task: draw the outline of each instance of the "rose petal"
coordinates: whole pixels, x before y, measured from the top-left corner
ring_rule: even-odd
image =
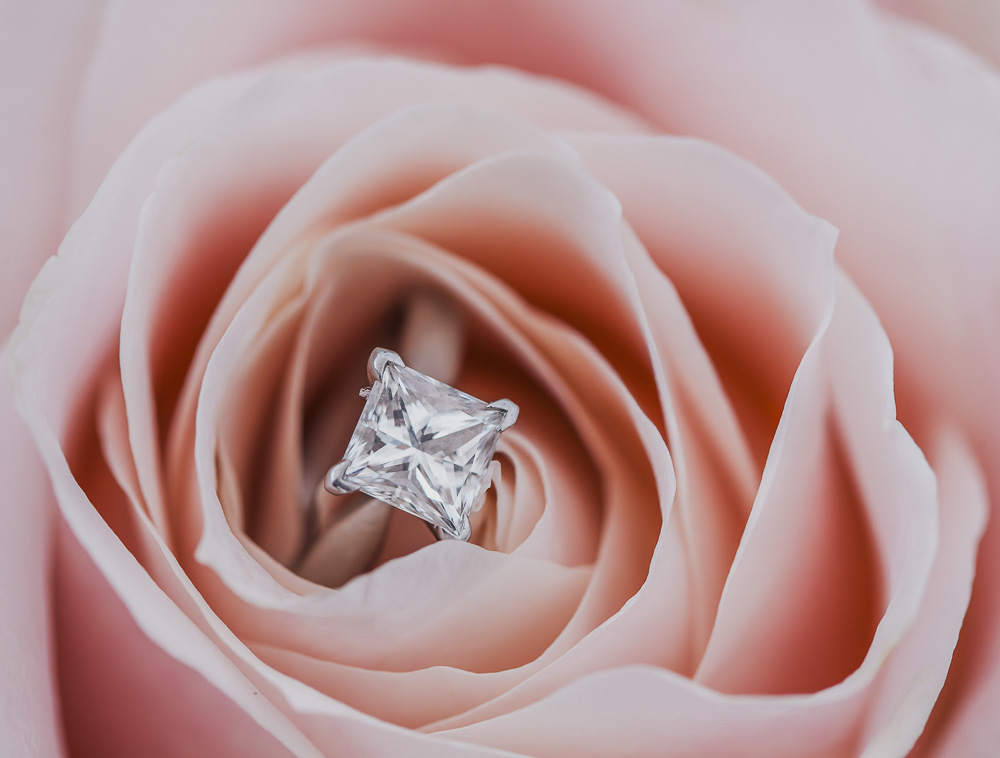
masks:
[[[955,664],[947,652],[954,650],[963,628],[976,570],[975,559],[977,543],[984,529],[989,512],[989,501],[983,475],[966,440],[945,430],[929,455],[938,479],[941,529],[935,564],[919,613],[919,634],[908,636],[897,654],[898,659],[883,678],[882,690],[869,715],[865,738],[865,757],[889,754],[904,754],[912,745],[915,737],[923,732],[923,738],[911,755],[974,755],[989,751],[996,742],[984,741],[981,722],[971,729],[956,725],[942,734],[927,718],[937,703],[942,684]],[[920,671],[919,679],[914,682],[914,671]],[[977,714],[973,708],[965,719]]]
[[[673,130],[707,138],[753,160],[781,182],[804,205],[839,227],[838,258],[876,307],[891,337],[898,362],[897,387],[902,417],[920,439],[921,425],[931,423],[929,397],[938,398],[933,407],[990,428],[977,409],[1000,374],[996,352],[981,350],[999,317],[992,285],[998,278],[991,199],[1000,192],[1000,156],[994,136],[1000,127],[1000,76],[944,38],[857,4],[819,4],[804,12],[773,16],[728,3],[726,14],[677,2],[674,14],[641,12],[617,15],[614,35],[591,40],[600,48],[622,34],[633,42],[610,76],[621,99]],[[599,30],[599,2],[586,7],[595,17],[578,23]],[[881,198],[878,214],[871,213],[871,197]],[[953,366],[973,366],[977,369],[955,373]]]
[[[992,61],[994,65],[1000,66],[1000,4],[986,0],[901,0],[880,0],[879,5],[892,13],[922,22],[954,37]]]
[[[4,235],[0,255],[0,335],[5,339],[15,324],[23,296],[44,260],[54,254],[69,222],[67,211],[69,188],[66,177],[74,147],[70,127],[76,116],[77,93],[95,43],[104,1],[78,2],[55,13],[52,7],[37,3],[4,5],[0,22],[0,49],[4,50],[4,64],[0,72],[0,112],[4,113],[0,143],[0,227]]]
[[[250,756],[321,755],[304,740],[281,742],[265,725],[271,718],[248,712],[205,677],[204,650],[196,668],[176,660],[144,632],[64,524],[60,532],[55,599],[58,622],[56,629],[63,725],[69,748],[76,753],[107,755],[146,755],[183,756],[207,750],[213,754],[236,754]],[[265,700],[255,691],[245,692],[259,702]]]
[[[532,3],[484,2],[473,8],[447,0],[415,5],[397,0],[379,0],[355,6],[302,0],[286,2],[255,0],[251,3],[223,2],[209,10],[194,1],[158,8],[111,3],[101,20],[100,41],[81,94],[75,135],[79,148],[75,196],[88,199],[113,159],[144,123],[196,84],[223,73],[336,41],[370,40],[391,45],[391,49],[463,56],[473,61],[499,61],[521,64],[524,68],[558,74],[581,68],[592,77],[600,75],[602,65],[577,49],[564,34],[568,7]],[[557,114],[561,104],[537,99],[532,110]],[[516,28],[521,43],[511,51],[508,34]],[[164,60],[171,60],[171,66],[159,65]]]
[[[630,258],[665,374],[664,407],[671,427],[671,447],[679,472],[678,512],[684,523],[684,539],[692,543],[689,555],[697,631],[695,649],[700,656],[713,626],[719,601],[794,372],[829,312],[831,291],[831,253],[835,231],[801,211],[781,188],[758,170],[711,145],[696,140],[656,137],[574,135],[570,139],[588,166],[621,200],[624,214],[650,253]]]
[[[0,369],[0,429],[4,430],[0,452],[0,489],[4,494],[0,502],[3,522],[9,526],[2,530],[0,549],[0,574],[8,579],[2,597],[0,647],[3,651],[4,686],[0,692],[0,751],[9,755],[38,756],[61,756],[65,754],[61,728],[56,713],[56,673],[52,653],[52,607],[46,591],[50,583],[53,511],[52,492],[46,481],[44,468],[35,452],[24,424],[15,413],[9,371]],[[0,368],[8,368],[8,350],[6,346],[0,352]]]
[[[218,703],[216,707],[234,720],[247,717],[292,750],[309,752],[308,743],[284,718],[267,698],[253,698],[253,687],[223,655],[218,647],[206,640],[172,600],[167,598],[118,541],[78,488],[39,407],[32,382],[18,387],[26,418],[49,472],[66,525],[59,545],[61,581],[66,593],[61,596],[60,614],[75,619],[80,612],[93,621],[108,619],[122,598],[130,602],[133,620],[142,622],[134,634],[110,637],[95,628],[98,637],[86,642],[87,623],[65,622],[80,635],[69,635],[67,645],[60,648],[60,672],[65,672],[67,692],[74,688],[73,677],[100,658],[93,653],[103,644],[114,643],[107,656],[118,663],[122,652],[142,648],[135,656],[157,667],[170,663],[160,674],[164,679],[172,672],[191,672],[189,667],[177,663],[175,657],[188,661],[208,689],[202,689],[203,697]],[[121,719],[121,711],[116,708],[109,713],[96,710],[87,715],[66,714],[74,733],[68,736],[72,747],[77,739],[88,745],[92,739],[115,741],[114,729],[100,729],[96,735],[88,730],[102,718]],[[149,745],[163,736],[149,729],[145,719],[138,716],[131,720],[136,730],[121,730],[121,739]],[[48,356],[18,363],[17,381],[33,375]],[[108,703],[138,702],[124,692],[125,702],[73,696],[74,702],[99,708]],[[90,555],[97,555],[106,572],[115,578],[109,588],[99,574],[90,569]],[[156,643],[173,655],[156,658],[149,651]],[[162,690],[148,688],[152,674],[142,677],[142,687],[154,697]],[[189,676],[183,675],[185,686],[197,687]],[[97,603],[102,603],[102,613],[93,612]],[[86,654],[73,646],[82,642]],[[273,744],[267,745],[261,736],[261,747],[274,748]],[[167,723],[152,719],[165,728]],[[85,546],[76,546],[81,538]]]

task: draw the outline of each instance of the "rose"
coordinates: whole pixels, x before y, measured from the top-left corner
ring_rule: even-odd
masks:
[[[264,730],[289,748],[307,738],[326,754],[339,748],[305,714],[337,734],[352,728],[338,701],[402,726],[456,730],[463,740],[531,753],[581,753],[580,737],[567,731],[579,711],[549,702],[563,696],[610,714],[590,743],[595,754],[643,752],[649,745],[620,734],[601,675],[625,677],[610,689],[617,700],[639,686],[652,689],[646,707],[665,711],[679,695],[703,699],[701,686],[732,693],[776,693],[747,704],[699,702],[703,717],[724,718],[725,711],[797,734],[784,749],[794,755],[822,743],[839,750],[859,738],[858,711],[871,700],[906,723],[911,742],[931,701],[896,716],[898,694],[876,695],[939,628],[928,619],[908,629],[933,558],[932,489],[918,452],[893,425],[883,432],[889,386],[876,324],[831,267],[832,230],[802,213],[763,177],[722,152],[681,140],[615,135],[633,125],[609,110],[548,86],[422,66],[360,61],[268,77],[255,86],[226,82],[172,110],[134,141],[37,285],[12,347],[22,404],[46,460],[69,528],[155,643],[194,668],[239,664],[245,686],[213,684],[257,719],[250,686],[292,724]],[[359,366],[385,311],[412,290],[451,299],[474,335],[466,384],[514,391],[526,426],[508,451],[517,488],[498,492],[491,552],[452,544],[413,553],[334,594],[304,585],[291,571],[307,524],[290,505],[305,481],[311,491],[334,444],[295,445],[318,434],[305,414],[314,407],[327,425],[346,415],[337,385],[358,386],[348,367]],[[124,745],[102,701],[81,705],[73,680],[94,681],[109,663],[98,640],[85,646],[98,665],[66,678],[69,742],[105,753],[150,752],[158,733]],[[407,101],[476,101],[488,93],[491,104],[563,100],[550,112],[599,134],[550,138],[516,120],[455,105],[406,109]],[[697,752],[728,751],[747,741],[743,728],[721,733],[672,728],[657,734]],[[389,753],[440,752],[437,742],[411,737],[394,749],[384,727],[368,727],[354,739]],[[500,738],[494,724],[552,710],[554,734],[533,740],[517,728]],[[68,658],[83,657],[75,636],[88,626],[70,597],[60,610],[74,628]],[[771,614],[780,618],[799,654],[775,652]],[[93,421],[71,430],[58,409],[83,402]],[[700,330],[729,393],[716,384],[694,329]],[[184,145],[183,153],[156,155],[164,135]],[[843,576],[836,564],[843,552],[862,565]],[[187,116],[198,129],[175,137],[170,127]],[[824,689],[825,708],[793,693]],[[118,702],[112,715],[138,721],[139,713]],[[151,189],[142,186],[142,163],[157,170]],[[878,548],[868,548],[863,521],[871,520]],[[241,442],[277,437],[259,453]],[[663,670],[690,676],[699,684],[663,679]],[[830,602],[847,585],[862,597]],[[788,580],[789,567],[809,578],[796,588]],[[149,595],[142,568],[164,593]],[[91,293],[103,280],[112,292],[98,300]],[[653,677],[625,665],[656,664]],[[781,750],[768,740],[756,749],[771,756]],[[885,740],[879,722],[864,739]],[[738,660],[752,650],[765,667]],[[188,614],[165,627],[175,606]],[[746,607],[756,588],[775,587]],[[796,515],[803,497],[819,504]],[[757,488],[756,514],[743,530]]]
[[[950,408],[948,413],[943,414],[944,420],[942,421],[936,418],[926,418],[932,414],[919,412],[920,409],[919,400],[913,400],[910,406],[912,415],[914,427],[924,427],[922,436],[926,439],[925,448],[931,456],[942,482],[942,494],[947,488],[943,485],[947,482],[963,481],[960,477],[964,472],[960,467],[964,459],[961,453],[961,443],[954,443],[949,446],[947,442],[948,437],[942,437],[938,425],[944,423],[953,424],[957,421],[961,422],[964,418],[954,411],[963,409]],[[937,377],[939,386],[955,386],[956,378],[945,374],[942,378],[942,372],[935,372],[931,377]],[[942,523],[954,527],[960,526],[961,522],[957,515],[949,509],[941,511],[949,516],[946,521],[942,516]],[[880,310],[880,314],[888,322],[893,313],[892,303],[891,302]],[[958,600],[961,601],[960,590],[961,586],[961,582],[952,576],[947,583],[949,588],[953,590],[959,590],[959,595]],[[967,549],[966,552],[958,551],[951,552],[947,551],[941,551],[939,555],[950,555],[957,560],[963,555],[968,555]],[[924,375],[914,371],[910,376],[909,381],[917,384],[921,384]],[[914,350],[910,350],[908,359],[911,365],[918,364],[920,356]],[[869,289],[878,291],[878,281],[876,277],[873,281],[871,273],[868,274],[869,283]],[[922,392],[926,392],[926,387],[918,387],[913,390],[913,396],[920,398]],[[851,224],[845,224],[842,219],[837,219],[839,224],[843,227],[851,228]],[[613,187],[616,191],[622,194],[626,194],[625,188],[617,187]],[[946,507],[949,502],[949,498],[942,496],[942,505]],[[940,610],[944,609],[943,604],[937,603],[933,606]],[[838,255],[840,255],[844,246],[843,241],[838,248]],[[909,711],[912,719],[914,713],[914,709],[910,708]],[[963,739],[961,730],[958,730],[959,737],[956,739]],[[811,132],[805,128],[802,133],[807,135]],[[970,255],[971,260],[978,260],[974,255]],[[697,114],[698,109],[694,108],[691,112]],[[62,555],[72,554],[67,551],[63,551]],[[608,183],[613,185],[612,179],[607,179]],[[762,743],[762,746],[766,748],[769,743]],[[960,606],[957,610],[958,615],[960,615],[961,609]],[[891,697],[883,702],[892,702]],[[779,162],[776,164],[779,168],[783,164]],[[974,523],[972,530],[969,534],[974,534]],[[890,666],[886,666],[886,670],[892,670]],[[970,474],[966,479],[972,481]],[[898,315],[894,317],[900,320],[901,316]],[[940,654],[941,649],[937,649],[936,653]],[[864,239],[866,235],[862,234],[860,238]],[[739,734],[738,730],[732,734]],[[951,330],[945,329],[949,334]],[[921,616],[926,617],[926,612]],[[975,375],[973,375],[973,381],[975,381]],[[941,443],[937,440],[945,440]],[[955,612],[953,608],[952,612],[953,616]],[[947,625],[941,625],[943,629]],[[975,694],[975,690],[969,690]],[[973,713],[976,711],[965,711]],[[771,170],[776,170],[773,166]],[[906,355],[902,356],[905,360]],[[958,452],[955,452],[957,446]],[[947,651],[946,645],[944,650]],[[938,574],[940,576],[940,568]],[[888,613],[886,618],[889,618]]]

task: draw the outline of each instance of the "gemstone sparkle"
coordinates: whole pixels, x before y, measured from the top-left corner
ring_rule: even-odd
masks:
[[[340,482],[423,519],[440,529],[443,534],[456,539],[468,539],[470,529],[469,514],[480,505],[490,482],[490,466],[506,416],[504,411],[412,369],[393,362],[387,362],[374,383],[344,456]]]

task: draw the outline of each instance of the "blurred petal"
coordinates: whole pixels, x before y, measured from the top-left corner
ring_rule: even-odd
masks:
[[[912,756],[989,756],[1000,742],[990,706],[990,683],[985,686],[943,731],[939,726],[947,713],[931,715],[943,682],[956,662],[950,657],[963,630],[976,571],[976,549],[989,549],[979,542],[990,512],[983,474],[966,440],[950,431],[943,432],[928,453],[938,478],[940,536],[933,572],[922,604],[918,623],[921,633],[906,640],[900,650],[900,661],[885,678],[879,700],[870,712],[865,737],[866,757],[902,753],[911,746],[914,735],[924,732]],[[987,669],[975,674],[989,681],[992,673]],[[913,671],[921,671],[920,681],[913,682]],[[941,698],[946,702],[951,699],[946,689]]]
[[[588,73],[599,74],[600,65],[561,33],[573,8],[571,3],[546,4],[520,0],[489,0],[471,5],[453,0],[429,0],[418,4],[401,0],[370,0],[364,3],[328,2],[321,0],[223,0],[208,6],[193,0],[162,5],[111,1],[103,19],[100,48],[91,65],[80,95],[74,191],[77,204],[89,197],[113,159],[147,120],[200,81],[293,52],[338,43],[355,43],[359,40],[385,45],[390,51],[438,54],[480,62],[500,61],[555,74],[571,73],[583,66]],[[518,45],[511,46],[511,34],[517,34]]]
[[[4,590],[0,597],[0,665],[3,671],[4,686],[0,690],[0,753],[34,758],[65,755],[54,657],[52,599],[49,594],[54,545],[51,534],[54,506],[52,492],[42,465],[22,420],[15,414],[6,346],[0,353],[0,478],[0,519],[6,526],[0,530],[0,574],[4,579]]]
[[[1000,3],[995,0],[878,0],[878,4],[885,9],[901,16],[925,23],[957,39],[988,59],[996,66],[1000,66]]]
[[[172,656],[149,637],[133,617],[66,526],[61,523],[55,597],[56,605],[60,693],[64,709],[63,718],[70,749],[76,754],[186,756],[197,754],[256,756],[320,755],[303,742],[294,747],[283,745],[246,710],[205,678],[200,668]]]
[[[37,2],[5,2],[0,8],[0,114],[0,227],[3,237],[0,247],[0,341],[5,339],[15,324],[23,296],[45,259],[54,254],[68,225],[67,212],[70,189],[67,181],[75,145],[72,138],[80,87],[92,55],[106,1],[98,0],[64,3],[41,0]]]

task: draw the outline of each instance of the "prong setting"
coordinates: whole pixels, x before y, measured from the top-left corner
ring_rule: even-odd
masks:
[[[504,431],[510,428],[516,422],[519,412],[519,407],[512,401],[506,398],[504,398],[488,404],[487,408],[493,410],[500,410],[504,412],[504,417],[500,427],[500,431]]]
[[[373,383],[381,378],[382,373],[387,363],[393,363],[401,367],[405,366],[400,356],[396,352],[381,348],[377,348],[371,353],[368,364],[368,378]]]
[[[454,540],[467,542],[471,536],[472,529],[470,520],[466,517],[460,524],[457,533],[453,535],[436,525],[428,524],[436,539],[440,541]]]
[[[432,526],[437,539],[470,540],[472,529],[470,515],[481,508],[486,499],[486,491],[499,476],[500,464],[493,459],[501,433],[515,423],[520,409],[506,397],[490,404],[408,367],[394,351],[377,348],[370,355],[367,369],[372,385],[363,410],[341,460],[329,470],[323,484],[328,491],[336,495],[359,491],[420,518]]]
[[[332,494],[337,495],[341,495],[348,494],[357,490],[357,487],[343,480],[343,476],[346,472],[348,465],[348,461],[341,461],[332,467],[328,472],[325,479],[324,484],[325,489]]]

